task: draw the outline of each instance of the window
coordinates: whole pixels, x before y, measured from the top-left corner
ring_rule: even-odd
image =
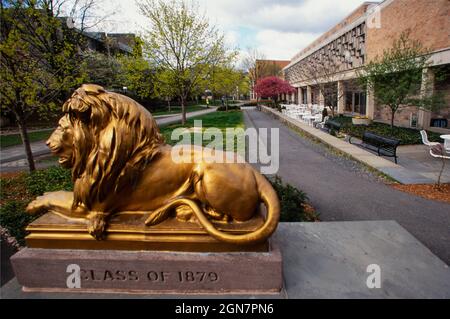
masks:
[[[366,115],[366,92],[354,92],[348,91],[346,92],[345,101],[345,111],[347,112],[356,113],[362,115]]]
[[[348,112],[353,112],[353,94],[354,93],[347,91],[345,97],[345,111]]]

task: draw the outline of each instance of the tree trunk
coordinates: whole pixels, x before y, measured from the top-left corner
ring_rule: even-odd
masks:
[[[393,133],[394,127],[394,123],[395,115],[396,111],[393,109],[391,109],[391,130]]]
[[[35,170],[35,164],[32,152],[29,138],[26,126],[26,123],[24,119],[18,119],[18,123],[20,131],[21,137],[25,150],[29,166],[29,168],[30,172],[36,171]]]
[[[181,124],[184,125],[186,124],[186,111],[185,104],[186,100],[185,102],[185,97],[181,97],[181,111],[182,115]]]
[[[441,190],[441,180],[443,172],[445,168],[446,160],[443,156],[442,159],[442,164],[441,169],[439,173],[436,186],[437,186],[437,189]],[[442,155],[444,155],[444,149],[442,149]]]
[[[168,111],[171,112],[171,107],[170,98],[167,98],[168,106]]]

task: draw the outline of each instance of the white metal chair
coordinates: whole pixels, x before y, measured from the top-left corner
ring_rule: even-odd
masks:
[[[320,122],[316,124],[315,123],[315,127],[319,129],[323,129],[326,122],[328,121],[329,117],[330,116],[325,116],[322,122]]]
[[[435,146],[441,143],[435,142],[430,142],[428,138],[427,133],[425,130],[421,130],[420,132],[422,139],[423,144],[426,145],[430,147]]]
[[[446,159],[450,159],[450,156],[445,156],[444,153],[445,155],[444,147],[438,143],[439,146],[436,145],[430,149],[430,155],[435,158]]]

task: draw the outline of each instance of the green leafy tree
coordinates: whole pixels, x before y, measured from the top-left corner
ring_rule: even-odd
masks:
[[[382,56],[378,56],[363,67],[359,74],[359,82],[373,90],[375,99],[380,105],[390,108],[391,114],[391,130],[394,126],[395,116],[399,109],[405,106],[412,105],[426,107],[430,107],[437,104],[439,99],[431,94],[425,95],[421,94],[420,90],[422,82],[422,77],[423,69],[429,66],[429,56],[428,52],[419,41],[410,39],[410,31],[404,31],[394,42],[392,47],[384,52]]]
[[[156,72],[155,76],[154,85],[154,92],[156,97],[166,100],[168,104],[168,111],[171,112],[171,100],[177,96],[178,91],[176,87],[176,77],[174,73],[170,70],[161,70]]]
[[[136,56],[122,56],[118,58],[120,65],[119,80],[122,85],[127,87],[129,90],[133,91],[136,95],[142,99],[149,98],[154,95],[154,69],[151,65],[149,61],[140,56]]]
[[[1,107],[6,109],[13,114],[20,129],[21,135],[28,161],[30,171],[36,170],[27,131],[28,119],[31,114],[38,113],[41,117],[54,113],[62,100],[66,98],[72,88],[82,83],[84,76],[79,50],[82,46],[81,33],[73,30],[63,24],[66,20],[60,18],[61,8],[66,1],[50,0],[1,0],[0,5],[0,18],[1,24],[0,37],[0,74],[2,81],[2,85],[0,89],[1,99]],[[76,7],[83,1],[76,1],[73,12],[81,10],[84,17],[89,16],[89,10],[92,9],[93,0],[86,0],[85,5],[80,10]]]
[[[231,55],[224,46],[224,35],[211,25],[204,15],[199,14],[198,6],[181,0],[164,1],[160,0],[147,0],[140,4],[140,9],[143,15],[147,17],[149,24],[149,28],[144,39],[148,55],[155,63],[158,68],[170,72],[176,91],[176,95],[180,98],[182,111],[182,124],[186,123],[186,101],[198,84],[203,79],[211,72],[211,67],[224,63],[229,60]]]
[[[226,109],[228,112],[228,97],[236,93],[239,89],[239,87],[243,79],[242,73],[236,70],[230,66],[222,66],[216,68],[212,73],[210,85],[210,89],[216,94],[219,94],[226,97]]]
[[[248,97],[250,92],[250,80],[248,74],[244,73],[246,72],[241,72],[241,77],[238,83],[238,94],[237,99],[239,99],[239,96],[242,95],[246,97]]]
[[[81,67],[85,70],[86,76],[86,82],[93,83],[100,85],[106,88],[121,87],[119,76],[122,66],[119,60],[114,56],[109,56],[105,54],[94,51],[84,53],[83,66]]]

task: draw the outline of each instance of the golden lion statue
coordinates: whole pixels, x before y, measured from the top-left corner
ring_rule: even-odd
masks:
[[[64,116],[59,120],[59,125],[47,142],[52,153],[60,157],[59,163],[66,168],[71,168],[75,191],[47,193],[29,204],[26,210],[30,213],[53,211],[71,218],[78,218],[87,222],[89,233],[98,240],[103,239],[109,217],[119,212],[142,212],[148,215],[146,225],[150,227],[159,223],[172,216],[184,221],[197,220],[211,236],[221,241],[234,244],[249,244],[265,241],[275,230],[279,220],[280,210],[279,201],[276,193],[267,179],[247,163],[211,163],[204,161],[197,163],[175,163],[171,156],[171,147],[165,143],[151,114],[142,106],[128,97],[107,91],[98,85],[86,84],[77,89],[63,107]],[[234,235],[219,230],[212,224],[211,219],[233,222],[248,221],[256,215],[261,201],[266,205],[267,212],[264,224],[253,233]],[[202,152],[204,148],[190,148],[190,156],[194,156],[196,152]]]

